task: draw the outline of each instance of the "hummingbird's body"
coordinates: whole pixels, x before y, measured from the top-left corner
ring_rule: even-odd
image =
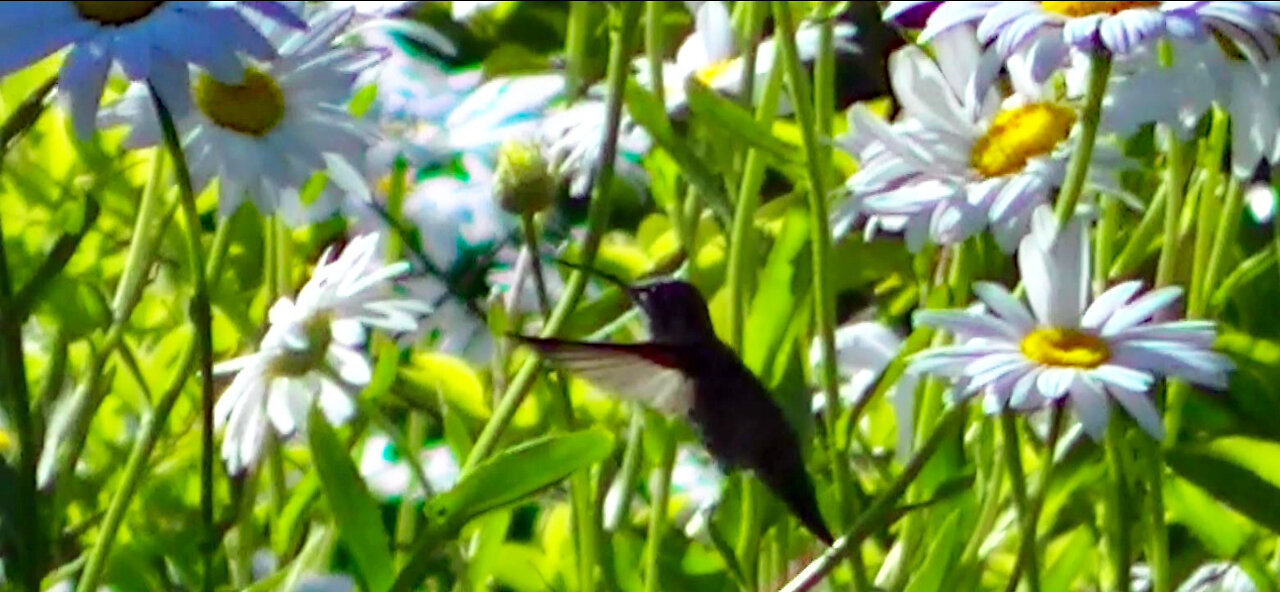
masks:
[[[725,468],[749,469],[774,492],[813,534],[829,545],[833,541],[819,510],[814,488],[805,467],[799,438],[761,382],[745,367],[732,349],[716,337],[703,299],[694,286],[682,281],[661,281],[625,289],[649,317],[652,342],[635,344],[577,343],[551,339],[519,338],[565,368],[626,399],[639,401],[672,415],[682,415],[691,422],[709,452]]]

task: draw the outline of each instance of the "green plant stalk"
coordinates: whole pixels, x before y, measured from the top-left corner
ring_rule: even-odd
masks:
[[[829,150],[820,143],[807,80],[804,74],[795,40],[795,27],[788,2],[775,2],[773,6],[778,32],[775,36],[783,57],[783,64],[801,130],[809,180],[809,201],[812,253],[814,313],[823,361],[820,382],[827,401],[823,414],[828,454],[832,462],[841,511],[836,520],[843,527],[846,523],[843,508],[848,508],[852,495],[848,467],[844,466],[845,452],[837,435],[838,419],[842,412],[839,396],[835,341],[834,299],[829,280],[830,271],[828,258],[831,236],[827,206],[827,168],[820,160],[830,158]],[[826,51],[818,54],[833,54],[829,20],[822,27]],[[833,86],[833,75],[822,75],[823,70],[834,68],[833,63],[816,68],[820,82]],[[856,574],[859,553],[853,553]],[[819,93],[834,92],[831,88],[823,88]],[[826,126],[831,125],[828,113]]]
[[[1146,513],[1151,521],[1148,531],[1147,557],[1151,572],[1152,592],[1169,592],[1171,584],[1167,526],[1164,519],[1163,486],[1163,449],[1144,438],[1141,448],[1141,463],[1148,485]],[[1168,197],[1164,220],[1162,247],[1156,273],[1155,284],[1157,288],[1172,285],[1177,263],[1177,254],[1181,243],[1179,239],[1185,178],[1186,178],[1184,147],[1173,128],[1167,128],[1165,132],[1168,149],[1166,157],[1165,184]],[[1172,390],[1172,382],[1166,382],[1166,395]]]
[[[1083,191],[1101,117],[1101,107],[1112,62],[1111,56],[1103,52],[1095,52],[1091,57],[1089,76],[1086,89],[1085,104],[1080,120],[1081,130],[1079,142],[1069,160],[1065,178],[1057,197],[1055,213],[1059,226],[1065,226],[1075,212],[1079,198]]]
[[[759,585],[758,558],[761,540],[762,528],[763,494],[760,483],[743,475],[742,484],[739,533],[735,552],[744,580],[753,588]]]
[[[148,418],[144,421],[141,431],[130,452],[120,486],[113,495],[97,539],[89,553],[87,561],[76,588],[77,592],[97,592],[114,541],[133,496],[141,484],[142,477],[150,465],[150,456],[163,433],[168,418],[185,385],[195,357],[193,343],[185,348],[171,383],[163,394]]]
[[[651,0],[645,3],[645,40],[646,60],[652,85],[651,90],[657,99],[658,103],[665,106],[665,88],[663,74],[664,67],[665,29],[663,20],[665,6],[663,0]]]
[[[746,277],[748,271],[754,268],[756,249],[754,221],[760,198],[759,192],[763,183],[766,166],[766,156],[754,148],[748,148],[746,155],[743,174],[736,201],[730,240],[726,283],[731,291],[729,299],[730,345],[740,352],[742,347],[747,303],[750,297],[750,286]],[[771,73],[760,104],[755,113],[757,121],[769,125],[776,117],[777,107],[782,85],[781,70],[776,68]]]
[[[415,538],[420,511],[415,504],[406,499],[401,504],[398,511],[395,531],[394,546],[395,564],[398,570],[411,558],[408,552]],[[423,413],[419,411],[409,411],[406,432],[406,439],[410,449],[403,453],[416,457],[420,454],[422,441],[426,436],[427,423]],[[429,495],[430,491],[423,494]]]
[[[1126,510],[1129,500],[1123,456],[1124,427],[1118,418],[1113,418],[1108,427],[1104,447],[1111,480],[1112,490],[1108,498],[1107,518],[1111,539],[1108,545],[1115,579],[1113,589],[1119,592],[1128,592],[1131,588],[1130,574],[1131,556],[1130,527]]]
[[[1155,442],[1144,436],[1141,440],[1140,460],[1144,476],[1148,483],[1148,491],[1145,499],[1146,505],[1145,512],[1151,521],[1147,546],[1147,562],[1151,572],[1152,592],[1169,592],[1172,588],[1168,535],[1163,497],[1164,471],[1163,449]]]
[[[660,465],[655,468],[656,476],[653,491],[653,497],[647,536],[645,558],[646,563],[644,588],[645,592],[657,592],[662,590],[660,575],[660,565],[661,541],[666,525],[671,477],[676,457],[676,446],[668,425],[662,425],[660,440]]]
[[[37,491],[37,467],[39,460],[39,436],[36,432],[31,413],[20,320],[12,312],[13,292],[3,240],[0,236],[0,382],[6,392],[4,405],[18,435],[19,449],[18,457],[19,481],[15,486],[17,512],[15,529],[23,542],[17,549],[22,584],[26,590],[38,591],[45,567],[47,551],[42,512],[42,501]]]
[[[1093,287],[1094,294],[1101,294],[1107,288],[1107,272],[1112,265],[1116,253],[1115,244],[1119,228],[1120,204],[1116,198],[1102,194],[1099,198],[1101,205],[1101,216],[1096,228],[1093,269],[1094,270]]]
[[[623,454],[621,467],[618,474],[615,478],[619,489],[619,494],[614,511],[619,525],[625,524],[630,510],[637,478],[642,464],[644,419],[642,411],[638,408],[633,410],[627,433],[627,444]]]
[[[1004,455],[1020,525],[1020,557],[1027,586],[1031,592],[1038,592],[1040,588],[1039,560],[1036,542],[1036,519],[1028,499],[1025,475],[1021,459],[1021,447],[1013,412],[1006,412],[1001,415],[1001,421],[1004,444]]]
[[[1183,143],[1179,139],[1176,132],[1172,128],[1164,130],[1168,147],[1164,183],[1166,202],[1164,210],[1163,239],[1155,280],[1156,286],[1161,287],[1171,285],[1177,265],[1177,256],[1181,243],[1179,239],[1179,224],[1182,213],[1186,169]]]
[[[570,3],[565,43],[565,52],[567,60],[566,77],[568,98],[572,100],[582,95],[587,87],[587,61],[588,43],[591,32],[591,3]]]
[[[1147,255],[1151,243],[1160,231],[1167,200],[1167,192],[1166,185],[1162,183],[1156,191],[1152,200],[1136,228],[1130,235],[1124,247],[1117,256],[1109,270],[1107,279],[1115,279],[1126,275],[1134,271],[1143,261]]]
[[[618,131],[635,27],[628,26],[639,18],[640,3],[624,3],[619,6],[622,26],[616,31],[609,62],[606,134],[602,150],[602,158],[588,214],[587,234],[582,251],[582,264],[589,268],[596,257],[611,210],[608,188],[612,183],[617,149]],[[495,450],[499,439],[527,394],[539,369],[541,359],[534,355],[524,363],[511,381],[463,465],[462,474],[466,474]],[[543,336],[552,336],[558,333],[582,295],[587,283],[586,273],[574,271],[567,283],[563,294],[542,332]]]
[[[13,292],[3,240],[0,235],[0,382],[8,393],[3,402],[18,434],[19,451],[18,456],[19,482],[16,486],[16,500],[18,512],[15,528],[22,540],[18,553],[21,581],[24,588],[33,592],[39,590],[45,567],[47,551],[44,528],[41,518],[41,501],[36,484],[39,459],[39,438],[31,413],[21,331],[22,320],[13,311]],[[45,108],[45,100],[56,84],[57,76],[48,79],[27,96],[0,126],[0,171],[10,145],[36,124]]]
[[[1242,183],[1232,177],[1228,184],[1226,195],[1218,221],[1218,227],[1208,261],[1200,292],[1196,301],[1197,306],[1195,313],[1199,316],[1203,316],[1213,289],[1224,275],[1225,267],[1229,252],[1236,240],[1244,205]]]
[[[1213,109],[1208,139],[1202,146],[1199,165],[1204,173],[1204,178],[1196,187],[1198,212],[1195,218],[1196,234],[1191,276],[1187,290],[1187,318],[1200,318],[1203,314],[1208,298],[1201,294],[1209,288],[1204,281],[1211,256],[1213,237],[1211,230],[1218,213],[1218,189],[1221,182],[1221,162],[1228,144],[1229,117],[1219,109]],[[1178,441],[1184,404],[1191,391],[1190,385],[1181,381],[1172,381],[1167,388],[1167,397],[1164,417],[1166,432],[1165,447],[1172,446]]]
[[[21,136],[31,129],[36,124],[46,108],[45,101],[56,85],[59,76],[55,75],[47,79],[19,103],[0,126],[0,170],[3,169],[4,160],[11,145]]]
[[[213,590],[212,573],[213,556],[216,550],[218,533],[214,522],[213,471],[215,453],[213,412],[214,400],[211,304],[205,274],[204,255],[200,237],[201,226],[191,179],[179,137],[172,116],[152,86],[151,93],[161,126],[165,146],[174,163],[180,200],[187,228],[188,248],[194,291],[189,313],[196,328],[199,359],[202,411],[201,496],[201,514],[205,537],[201,546],[203,561],[203,590]]]
[[[521,217],[521,226],[525,239],[530,258],[531,266],[539,309],[544,318],[551,315],[551,306],[543,270],[536,224],[532,213],[527,213]],[[513,301],[518,301],[520,286],[512,286],[516,293],[513,297]]]
[[[887,526],[894,519],[894,512],[907,488],[917,478],[927,462],[946,438],[953,437],[954,430],[960,427],[967,414],[967,406],[959,405],[949,410],[940,420],[933,432],[907,464],[893,483],[877,497],[857,519],[851,529],[818,557],[812,561],[785,585],[778,592],[800,592],[811,589],[819,581],[828,574],[843,557],[857,547],[867,536]]]

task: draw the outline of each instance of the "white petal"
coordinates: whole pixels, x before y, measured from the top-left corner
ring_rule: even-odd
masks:
[[[1109,385],[1108,390],[1112,396],[1126,411],[1144,431],[1157,440],[1163,440],[1165,433],[1163,424],[1160,414],[1149,395],[1143,392],[1136,392]]]
[[[1099,387],[1083,376],[1078,375],[1069,390],[1071,405],[1080,421],[1085,432],[1095,441],[1101,441],[1104,437],[1110,417],[1110,406],[1105,392]]]
[[[1102,337],[1108,337],[1135,326],[1149,319],[1158,312],[1176,301],[1181,296],[1181,288],[1173,285],[1150,292],[1132,303],[1117,310],[1103,326],[1101,333]]]

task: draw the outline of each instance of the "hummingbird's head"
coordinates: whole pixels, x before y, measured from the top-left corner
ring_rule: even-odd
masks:
[[[627,293],[636,304],[642,308],[648,317],[651,335],[657,341],[684,341],[715,336],[707,308],[707,303],[696,287],[686,281],[663,279],[648,282],[626,288]]]

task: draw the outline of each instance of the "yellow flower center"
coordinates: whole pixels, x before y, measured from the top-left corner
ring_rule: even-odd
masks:
[[[307,348],[300,350],[287,349],[272,361],[270,371],[277,376],[288,376],[293,377],[305,375],[320,368],[324,362],[327,351],[332,339],[330,324],[331,319],[326,315],[320,315],[308,322],[306,329]]]
[[[1034,330],[1021,341],[1020,349],[1030,359],[1046,366],[1081,368],[1087,369],[1096,367],[1108,361],[1110,357],[1110,352],[1107,344],[1102,338],[1076,330],[1052,327]]]
[[[1144,8],[1157,6],[1161,3],[1157,1],[1041,1],[1041,6],[1045,11],[1073,18],[1083,17],[1098,14],[1109,14],[1113,15],[1134,8]]]
[[[231,85],[220,82],[206,74],[201,74],[195,86],[194,94],[197,105],[213,122],[224,128],[255,137],[265,136],[283,119],[285,108],[284,96],[280,88],[270,76],[255,69],[247,68],[242,84]]]
[[[158,1],[111,0],[99,0],[97,1],[73,1],[72,3],[82,18],[93,21],[103,25],[118,26],[135,22],[144,18],[150,14],[164,2]]]
[[[997,177],[1020,171],[1031,158],[1048,153],[1068,136],[1076,118],[1075,112],[1067,107],[1050,103],[1035,103],[999,112],[985,134],[974,144],[971,154],[971,165],[985,178]]]
[[[705,86],[710,87],[714,85],[714,82],[733,66],[738,63],[735,57],[729,59],[719,60],[700,69],[695,73],[695,78]]]

